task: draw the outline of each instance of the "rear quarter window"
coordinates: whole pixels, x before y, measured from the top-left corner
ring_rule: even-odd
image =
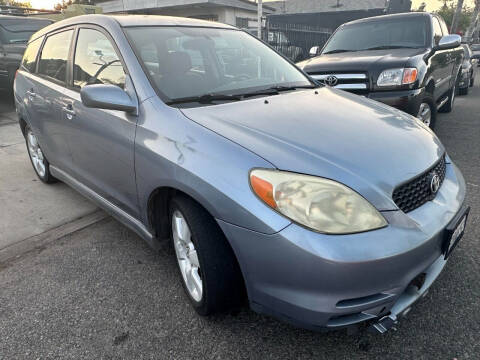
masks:
[[[36,62],[37,56],[41,45],[43,40],[43,36],[33,41],[28,45],[23,57],[21,65],[22,69],[31,73],[35,72]]]

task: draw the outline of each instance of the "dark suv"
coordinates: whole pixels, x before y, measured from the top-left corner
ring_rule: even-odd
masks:
[[[16,71],[19,67],[29,39],[38,30],[52,23],[52,21],[47,19],[33,18],[21,16],[14,16],[0,15],[0,90],[13,90],[13,81]]]
[[[407,13],[363,19],[344,24],[337,29],[318,56],[297,64],[314,78],[330,86],[349,91],[377,100],[400,109],[420,119],[433,129],[435,122],[437,109],[448,113],[452,109],[460,78],[464,52],[461,46],[461,38],[457,35],[450,35],[443,19],[431,13]]]

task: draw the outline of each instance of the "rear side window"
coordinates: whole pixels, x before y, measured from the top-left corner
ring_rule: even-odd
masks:
[[[43,37],[40,38],[35,40],[29,44],[24,54],[21,65],[23,69],[31,73],[33,73],[35,70],[37,55],[43,40]]]
[[[69,30],[52,35],[48,37],[43,48],[40,56],[38,72],[40,74],[56,80],[65,84],[66,79],[68,54],[73,30]]]
[[[110,40],[102,32],[92,29],[80,29],[76,47],[74,62],[74,86],[80,88],[86,85],[95,84],[108,84],[115,85],[123,89],[125,85],[125,72],[121,62]]]

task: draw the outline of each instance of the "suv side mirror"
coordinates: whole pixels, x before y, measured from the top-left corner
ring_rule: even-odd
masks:
[[[461,36],[454,34],[450,35],[443,36],[440,40],[439,43],[435,48],[435,50],[439,50],[452,49],[457,47],[461,45]]]
[[[310,49],[309,54],[310,57],[314,57],[318,55],[320,51],[320,47],[319,46],[315,46]]]
[[[116,110],[128,112],[136,112],[137,106],[127,93],[119,87],[114,85],[95,84],[85,86],[82,88],[80,93],[82,102],[86,107],[112,110]]]

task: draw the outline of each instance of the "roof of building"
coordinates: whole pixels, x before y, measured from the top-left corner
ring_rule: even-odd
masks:
[[[254,11],[257,9],[257,3],[250,0],[181,0],[183,1],[175,0],[151,0],[147,1],[127,0],[108,0],[104,1],[97,1],[97,5],[102,7],[104,13],[131,11],[136,11],[146,9],[160,9],[175,8],[193,6],[222,6]],[[267,11],[275,12],[275,8],[264,3],[263,8]]]
[[[363,10],[380,9],[384,9],[388,8],[389,0],[287,0],[283,1],[276,1],[269,3],[279,11],[293,14],[294,13],[317,13],[322,12],[345,11]]]

